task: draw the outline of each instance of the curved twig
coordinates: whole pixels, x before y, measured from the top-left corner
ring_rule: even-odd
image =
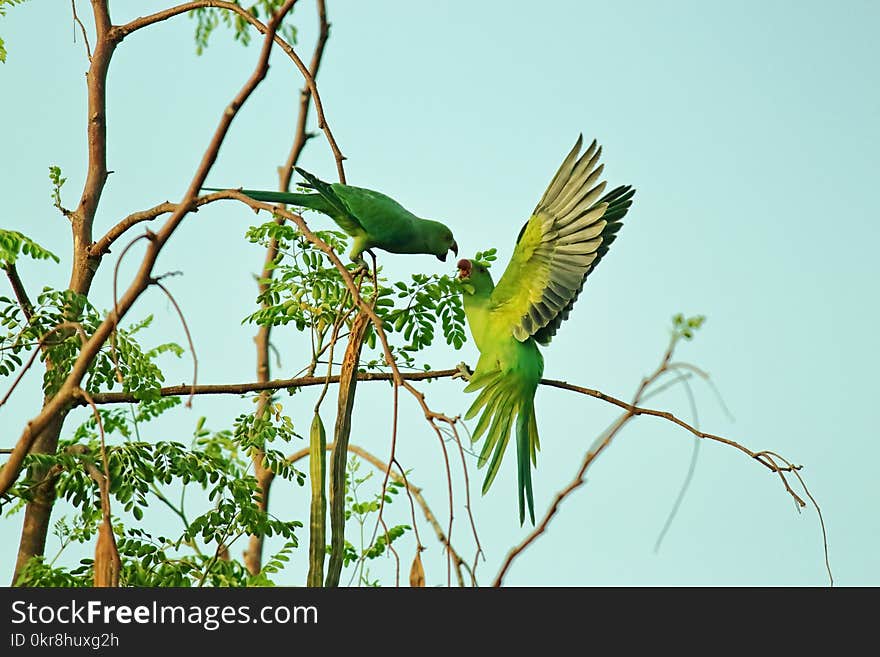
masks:
[[[27,294],[26,290],[14,263],[8,262],[1,267],[6,273],[16,298],[23,313],[25,318],[30,322],[33,314],[33,306]]]
[[[92,244],[89,250],[90,257],[97,258],[111,252],[110,248],[114,242],[133,226],[146,221],[150,221],[164,214],[178,211],[178,204],[166,201],[151,208],[133,213],[124,218],[108,230],[106,234],[96,242]],[[198,207],[215,200],[213,196],[209,194],[195,199],[194,206]]]
[[[84,25],[78,16],[75,3],[75,0],[71,0],[71,4],[72,8],[74,22],[78,25],[81,31],[85,44],[89,61],[91,61],[92,57],[91,50],[89,42],[87,33]],[[75,31],[74,36],[75,38]]]
[[[322,386],[326,383],[335,384],[339,383],[339,375],[325,376],[308,376],[285,379],[275,379],[259,382],[253,382],[238,384],[204,384],[193,386],[184,384],[164,387],[159,390],[160,397],[179,396],[189,394],[202,395],[243,394],[262,391],[317,386]],[[130,403],[139,401],[132,393],[118,392],[93,393],[96,404]],[[426,372],[404,372],[399,375],[406,380],[421,381],[450,377],[458,370],[451,369]],[[377,372],[358,372],[357,377],[359,382],[379,381],[390,382],[394,377],[393,373]]]
[[[419,505],[425,518],[434,530],[438,540],[447,550],[451,555],[457,569],[464,568],[472,575],[471,569],[460,555],[455,551],[441,525],[422,494],[421,489],[408,481],[406,477],[391,470],[387,464],[377,457],[363,448],[349,443],[347,451],[356,455],[368,462],[382,472],[390,471],[390,477],[395,481],[403,484]],[[292,464],[308,456],[309,452],[308,448],[304,448],[290,455],[286,460]],[[460,584],[464,587],[464,580],[459,571],[458,576]],[[333,443],[328,443],[326,447],[328,451],[333,449]]]
[[[195,386],[197,385],[198,369],[198,361],[193,341],[186,320],[180,307],[171,293],[159,280],[159,278],[155,278],[151,282],[165,293],[176,311],[180,319],[191,351],[193,362],[193,382],[190,388],[190,394],[186,404],[186,408],[191,408],[193,399]]]
[[[237,113],[263,79],[268,71],[268,60],[276,30],[281,20],[289,11],[296,0],[287,0],[270,21],[259,58],[252,74],[224,111],[210,143],[177,209],[151,241],[137,275],[111,315],[102,322],[81,350],[66,379],[57,393],[45,403],[39,414],[28,422],[18,440],[12,453],[0,471],[0,495],[5,494],[16,481],[24,459],[35,439],[53,418],[70,406],[75,397],[75,392],[98,352],[110,336],[119,320],[133,305],[148,286],[152,269],[162,248],[191,209],[201,187],[219,152],[220,147]],[[107,177],[103,160],[89,170],[89,181],[97,174],[100,183]],[[100,194],[84,199],[80,206],[87,209],[97,202]],[[92,148],[91,129],[94,121],[90,121],[90,149]],[[86,191],[90,188],[87,180]]]
[[[39,348],[34,350],[31,355],[14,380],[7,392],[0,401],[0,408],[6,403],[26,373],[33,364],[39,354],[47,346],[45,340],[53,334],[63,329],[75,329],[80,336],[81,341],[84,345],[87,339],[82,325],[77,322],[64,321],[50,329],[40,338],[38,342]],[[14,450],[10,450],[9,453],[14,453]]]
[[[678,339],[678,335],[673,335],[657,369],[649,376],[642,380],[630,404],[596,391],[558,381],[541,381],[547,385],[571,390],[606,400],[625,409],[625,413],[613,423],[609,429],[597,439],[585,455],[576,476],[565,488],[558,492],[539,525],[518,544],[509,551],[493,583],[497,587],[501,586],[504,577],[515,559],[539,537],[545,532],[550,522],[557,512],[561,503],[575,490],[584,484],[586,471],[595,460],[608,446],[616,435],[631,418],[637,415],[651,415],[664,418],[686,429],[698,437],[715,440],[739,449],[778,475],[782,479],[785,489],[800,506],[804,506],[804,502],[791,488],[785,476],[786,471],[797,473],[801,466],[796,466],[772,452],[765,451],[755,452],[731,440],[700,431],[670,413],[641,408],[637,405],[643,397],[647,387],[665,372],[669,370],[671,357]],[[774,457],[784,462],[784,467],[775,462]]]
[[[701,440],[695,437],[690,462],[684,480],[661,530],[658,535],[654,545],[654,553],[659,552],[660,547],[678,512],[694,476],[699,455]],[[676,378],[675,383],[681,383],[686,391],[695,427],[699,427],[698,411],[694,394],[687,379],[687,374],[675,371]]]
[[[768,452],[791,467],[794,474],[803,488],[805,493],[812,503],[817,512],[820,522],[823,539],[823,544],[826,570],[828,574],[831,586],[835,585],[830,564],[827,534],[823,516],[820,506],[811,493],[805,483],[797,468],[793,467],[785,458],[773,452]]]
[[[249,12],[235,3],[216,0],[199,0],[182,4],[145,17],[141,17],[115,29],[120,40],[136,30],[194,9],[205,8],[220,8],[234,12],[264,35],[269,35],[269,27],[257,19]],[[343,164],[345,157],[341,152],[327,122],[321,100],[314,77],[289,43],[275,33],[276,24],[271,31],[271,38],[292,60],[302,75],[314,100],[319,128],[324,132],[335,159],[340,182],[346,182]],[[295,0],[291,4],[295,4]]]

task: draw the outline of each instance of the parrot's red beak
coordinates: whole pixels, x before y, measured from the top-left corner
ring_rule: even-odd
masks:
[[[467,259],[462,259],[457,263],[458,273],[458,278],[461,279],[467,278],[471,275],[472,266],[471,261]]]

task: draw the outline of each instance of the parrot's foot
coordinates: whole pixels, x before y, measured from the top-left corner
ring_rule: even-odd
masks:
[[[358,260],[360,261],[355,261],[356,266],[354,270],[352,270],[352,277],[355,278],[362,275],[366,276],[370,274],[370,269],[366,262],[362,260]]]
[[[469,381],[473,374],[473,370],[470,369],[466,363],[462,361],[456,367],[456,373],[452,375],[452,379],[462,378],[465,381]]]

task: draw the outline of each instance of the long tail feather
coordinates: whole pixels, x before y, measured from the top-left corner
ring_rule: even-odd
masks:
[[[521,407],[516,422],[518,470],[519,510],[520,514],[520,523],[523,524],[525,514],[524,510],[525,502],[527,502],[531,524],[535,524],[533,491],[531,473],[531,466],[535,459],[538,443],[538,437],[535,419],[533,399],[526,399]]]
[[[499,370],[495,370],[494,376],[488,377],[483,376],[483,381],[477,386],[471,390],[469,385],[465,390],[468,391],[483,389],[477,397],[468,410],[465,419],[472,419],[479,412],[481,408],[489,403],[502,388],[502,379],[498,374]]]
[[[481,415],[472,435],[472,442],[476,442],[486,431],[489,428],[490,422],[504,397],[503,390],[498,386],[492,386],[492,398],[486,404],[485,409]]]
[[[220,188],[202,187],[201,189],[208,191],[225,191],[225,189],[236,189],[247,196],[255,200],[270,203],[279,203],[299,207],[309,208],[326,214],[330,211],[331,207],[329,203],[319,194],[270,191],[232,188]]]
[[[511,428],[517,404],[515,399],[508,399],[501,407],[497,413],[478,462],[478,466],[485,463],[489,450],[494,448],[482,488],[483,495],[487,492],[498,472],[509,441]]]
[[[515,380],[505,376],[498,369],[484,374],[474,389],[482,389],[465,415],[466,420],[480,415],[471,440],[476,441],[486,434],[478,458],[478,467],[487,467],[482,487],[483,494],[487,493],[499,471],[512,431],[516,432],[517,471],[520,523],[524,524],[527,507],[530,520],[534,524],[534,500],[531,471],[532,466],[536,464],[536,458],[540,445],[534,408],[533,392],[529,393]]]

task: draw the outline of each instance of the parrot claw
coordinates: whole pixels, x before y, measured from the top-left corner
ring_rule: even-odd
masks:
[[[462,361],[456,367],[456,373],[452,375],[452,379],[462,378],[465,381],[469,381],[474,371],[470,369],[466,363]]]

